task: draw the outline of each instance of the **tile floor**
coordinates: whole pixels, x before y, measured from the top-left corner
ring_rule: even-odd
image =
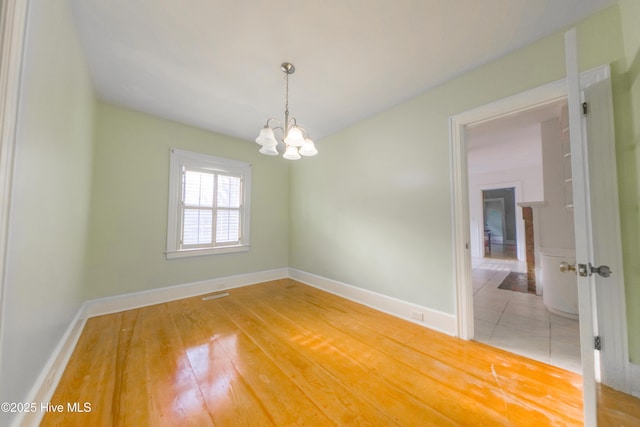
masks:
[[[510,271],[524,272],[524,266],[516,262],[490,259],[473,260],[474,320],[475,340],[515,353],[575,372],[581,373],[579,333],[578,321],[553,314],[546,309],[541,296],[497,288]]]

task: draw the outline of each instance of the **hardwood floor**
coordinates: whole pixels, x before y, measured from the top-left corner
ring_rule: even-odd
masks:
[[[514,244],[501,244],[493,243],[489,246],[485,246],[485,250],[484,257],[488,258],[497,259],[508,259],[517,260],[517,246]]]
[[[184,426],[281,426],[294,425],[405,426],[502,425],[507,426],[582,425],[581,376],[478,343],[459,340],[287,279],[226,291],[231,295],[207,301],[197,297],[89,319],[51,402],[65,405],[69,402],[89,403],[90,413],[46,412],[41,426]]]

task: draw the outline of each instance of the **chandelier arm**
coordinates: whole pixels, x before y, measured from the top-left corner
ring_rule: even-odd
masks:
[[[269,118],[267,121],[265,126],[266,126],[272,129],[272,131],[280,130],[282,133],[282,139],[284,139],[286,135],[285,130],[281,123],[278,119],[274,118]],[[273,122],[277,123],[278,126],[273,126],[269,123]]]
[[[278,119],[272,117],[272,118],[267,119],[265,127],[266,126],[271,127],[270,125],[271,120],[272,121],[275,121],[281,128],[282,124]],[[272,126],[272,129],[276,129],[277,128],[273,128]]]

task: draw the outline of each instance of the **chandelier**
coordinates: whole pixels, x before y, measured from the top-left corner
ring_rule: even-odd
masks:
[[[296,160],[301,158],[301,156],[315,156],[318,152],[313,142],[309,137],[307,130],[297,125],[295,117],[289,118],[288,101],[288,97],[289,75],[295,73],[295,68],[293,64],[286,62],[281,64],[281,69],[285,74],[286,85],[285,98],[285,117],[284,124],[274,118],[269,118],[256,139],[255,142],[262,146],[259,151],[262,154],[275,156],[280,154],[277,149],[279,144],[283,148],[283,158],[291,160]],[[279,142],[275,137],[274,130],[279,130],[282,134],[282,138]],[[271,126],[272,121],[276,123],[276,127]]]

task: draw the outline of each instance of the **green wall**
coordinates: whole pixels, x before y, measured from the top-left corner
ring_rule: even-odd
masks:
[[[448,121],[449,116],[564,77],[563,37],[561,32],[488,64],[318,142],[319,155],[308,161],[294,163],[258,154],[257,145],[103,103],[96,104],[67,1],[31,0],[18,126],[1,327],[0,401],[22,401],[84,300],[289,266],[449,313],[455,313]],[[639,199],[640,123],[640,1],[624,0],[615,6],[587,19],[578,28],[582,70],[606,63],[612,64],[621,215],[631,359],[640,364],[640,229]],[[169,146],[247,161],[254,165],[250,252],[169,260],[165,259]],[[1,425],[8,417],[0,414]]]
[[[89,299],[278,268],[288,266],[289,220],[289,165],[285,160],[260,155],[256,144],[220,135],[100,102],[97,107],[89,243],[88,247],[85,297]],[[166,260],[164,252],[166,248],[170,147],[179,148],[252,163],[251,234],[251,250],[246,252]]]
[[[640,263],[637,258],[640,253],[640,183],[638,169],[640,162],[640,80],[640,3],[636,0],[622,0],[620,4],[621,27],[624,37],[624,59],[615,70],[614,81],[614,100],[619,184],[623,249],[626,286],[626,296],[630,351],[632,361],[640,364]]]
[[[296,268],[448,313],[455,314],[455,287],[453,277],[453,239],[451,197],[451,178],[448,118],[453,115],[565,77],[564,32],[559,32],[435,88],[411,100],[320,141],[318,145],[320,152],[314,162],[292,165],[291,194],[291,228],[290,265]],[[612,64],[614,91],[620,97],[620,70],[633,54],[637,65],[638,13],[636,4],[630,1],[624,7],[626,13],[635,13],[625,18],[629,27],[622,32],[620,10],[617,5],[592,16],[578,25],[578,35],[581,69],[586,70],[604,64]],[[620,183],[625,245],[629,324],[633,360],[640,363],[640,326],[634,308],[640,306],[638,295],[638,263],[631,260],[637,256],[638,202],[636,160],[630,161],[620,152]],[[621,151],[626,144],[620,137],[623,128],[638,128],[638,119],[621,113],[616,122],[617,146]],[[623,37],[632,31],[636,49],[624,44]],[[637,82],[630,100],[638,104]],[[638,135],[636,130],[633,148],[637,145]],[[616,115],[621,102],[616,98]],[[629,72],[624,81],[629,85]]]
[[[31,0],[29,4],[25,42],[13,172],[6,264],[0,324],[2,328],[0,351],[0,402],[23,402],[83,301],[84,273],[84,259],[89,217],[94,101],[92,86],[79,42],[74,32],[71,12],[67,1]],[[0,412],[0,425],[10,425],[9,420],[14,414]]]

